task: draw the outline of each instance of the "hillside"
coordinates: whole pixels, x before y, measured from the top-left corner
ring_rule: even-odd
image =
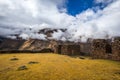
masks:
[[[50,54],[0,54],[0,80],[120,80],[120,63],[118,62],[107,60],[103,60],[97,59],[99,60],[93,60],[89,58],[85,57],[76,56],[72,57],[66,56],[64,55],[52,54],[48,53]],[[25,65],[27,69],[23,70],[19,70],[19,67]],[[13,58],[17,58],[17,60],[13,60]],[[32,63],[29,62],[33,61],[32,62]]]
[[[41,50],[45,48],[49,48],[50,42],[45,40],[33,39],[24,40],[22,39],[16,39],[4,38],[6,39],[1,39],[0,44],[0,50],[8,51],[7,50],[9,51],[10,50]]]

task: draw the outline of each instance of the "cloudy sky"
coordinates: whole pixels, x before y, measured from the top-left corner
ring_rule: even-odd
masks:
[[[65,32],[58,31],[53,33],[53,38],[59,40],[66,40],[66,37],[69,37],[69,40],[72,41],[79,41],[82,35],[82,41],[84,41],[88,38],[105,38],[107,34],[109,37],[120,36],[120,0],[0,0],[0,36],[4,36],[8,37],[15,38],[15,36],[10,36],[16,34],[20,34],[20,38],[21,37],[25,38],[23,39],[30,38],[45,39],[45,35],[43,34],[37,34],[38,31],[45,28],[56,28],[54,29],[64,28],[68,30]]]

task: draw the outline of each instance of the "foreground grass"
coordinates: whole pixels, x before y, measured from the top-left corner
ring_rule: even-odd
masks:
[[[0,80],[120,80],[120,62],[111,61],[107,60],[93,60],[88,58],[82,59],[69,57],[69,56],[54,54],[0,54]],[[28,69],[27,70],[23,70],[19,71],[17,70],[19,66],[21,66],[23,65],[27,66]],[[40,63],[37,64],[27,64],[31,61],[35,61]],[[11,61],[10,59],[12,58],[15,57],[19,59],[20,60]]]

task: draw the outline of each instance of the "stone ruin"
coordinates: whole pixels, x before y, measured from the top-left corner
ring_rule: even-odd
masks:
[[[88,54],[86,55],[90,54],[90,46],[91,48],[90,44],[86,43],[77,43],[68,41],[62,42],[64,41],[49,40],[49,41],[34,39],[25,40],[19,39],[21,40],[17,39],[16,40],[10,39],[6,39],[5,41],[4,39],[0,46],[0,50],[1,54],[2,52],[4,53],[5,51],[5,53],[9,52],[10,53],[29,52],[40,52],[42,53],[49,52],[61,54],[72,55],[84,55]]]
[[[94,58],[107,58],[105,57],[109,54],[111,54],[111,46],[108,42],[107,40],[103,39],[96,39],[94,40],[93,41],[92,46],[92,50],[91,54],[92,52],[91,56]]]
[[[112,55],[113,53],[112,58],[114,60],[120,60],[120,37],[116,37],[115,39],[114,37],[114,42],[112,42]]]
[[[86,43],[79,43],[80,47],[80,53],[81,55],[90,56],[92,48],[91,47],[91,41],[90,43],[88,42]]]
[[[88,42],[84,43],[80,42],[74,43],[76,42],[64,41],[66,42],[53,40],[44,41],[46,40],[31,39],[27,40],[17,39],[16,40],[12,39],[0,39],[0,53],[5,53],[3,52],[8,53],[6,52],[11,53],[28,52],[28,53],[31,52],[33,53],[34,52],[49,53],[47,52],[51,53],[55,53],[67,55],[81,55],[90,56],[95,59],[105,59],[120,60],[120,37],[115,37],[113,40],[109,39],[100,39],[88,40]]]
[[[70,44],[71,45],[67,44],[63,45],[65,44],[60,44],[62,45],[57,45],[56,50],[56,52],[55,53],[67,55],[80,55],[80,45]]]
[[[68,41],[64,42],[60,41],[55,41],[51,42],[53,46],[52,45],[52,49],[53,49],[55,53],[67,55],[90,55],[91,48],[91,44],[89,43],[82,43],[78,42],[78,43]]]
[[[109,59],[116,60],[120,60],[120,37],[115,37],[113,41],[109,39],[97,39],[93,40],[92,45],[92,49],[91,54],[92,58],[96,59],[100,58],[98,59]]]

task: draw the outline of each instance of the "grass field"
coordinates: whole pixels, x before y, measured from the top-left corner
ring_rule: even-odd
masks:
[[[113,61],[107,60],[93,60],[87,57],[85,59],[81,59],[78,57],[72,57],[63,55],[53,54],[47,53],[49,54],[0,54],[0,80],[120,80],[120,62]],[[29,69],[25,70],[18,70],[18,67],[22,66],[24,65]],[[39,63],[33,64],[27,64],[31,61],[37,62]],[[13,58],[18,58],[18,60],[9,60]]]

